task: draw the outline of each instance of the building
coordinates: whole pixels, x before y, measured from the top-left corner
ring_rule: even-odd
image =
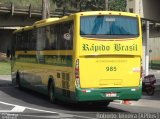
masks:
[[[160,6],[159,8],[160,1],[158,0],[127,0],[127,11],[130,12],[136,13],[140,15],[142,18],[155,21],[160,22],[160,16],[159,14],[160,10]]]
[[[140,15],[142,19],[143,37],[143,50],[144,48],[143,66],[145,70],[145,71],[146,76],[149,72],[149,69],[160,69],[160,46],[159,48],[160,40],[160,14],[159,16],[160,10],[160,6],[159,8],[160,1],[158,0],[127,0],[127,12],[136,13]],[[147,24],[148,22],[148,26]]]

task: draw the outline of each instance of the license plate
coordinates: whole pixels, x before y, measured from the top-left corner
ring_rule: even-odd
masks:
[[[111,92],[110,93],[106,93],[106,97],[117,97],[117,93]]]

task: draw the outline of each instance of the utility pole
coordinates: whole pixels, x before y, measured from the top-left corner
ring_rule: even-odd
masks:
[[[108,8],[108,0],[105,0],[105,10],[108,10],[109,6]]]
[[[50,17],[50,1],[48,0],[42,0],[42,19],[45,19]]]
[[[146,35],[145,48],[146,46],[145,51],[145,75],[146,77],[149,73],[149,39],[150,35],[149,37],[150,31],[149,23],[151,22],[147,21],[146,22]]]

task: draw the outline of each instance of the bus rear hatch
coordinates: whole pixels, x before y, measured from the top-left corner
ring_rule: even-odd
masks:
[[[97,56],[95,57],[80,58],[79,63],[80,82],[81,88],[94,88],[113,87],[135,87],[139,86],[140,82],[140,63],[141,65],[140,57],[136,57],[132,56],[121,57],[115,56],[114,58],[108,57],[103,57],[99,56],[97,59]]]

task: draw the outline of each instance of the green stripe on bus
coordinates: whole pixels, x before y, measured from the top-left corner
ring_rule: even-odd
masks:
[[[81,91],[86,89],[77,88],[76,90],[76,93],[77,97],[76,97],[78,101],[92,101],[107,100],[111,101],[114,100],[137,100],[141,98],[142,91],[142,87],[140,85],[139,87],[135,87],[125,88],[126,87],[118,88],[110,88],[102,89],[104,88],[100,89],[102,88],[93,89],[91,90],[90,88],[91,91],[87,93],[83,93],[85,92]],[[117,93],[117,97],[108,97],[107,98],[106,93],[111,93],[109,92],[113,92]],[[132,89],[137,89],[134,91],[132,91]],[[87,88],[86,90],[88,90]]]
[[[16,59],[17,62],[22,62],[38,64],[46,64],[60,66],[72,67],[72,65],[73,59],[71,55],[66,56],[64,55],[36,55],[38,56],[34,55],[19,55]]]

